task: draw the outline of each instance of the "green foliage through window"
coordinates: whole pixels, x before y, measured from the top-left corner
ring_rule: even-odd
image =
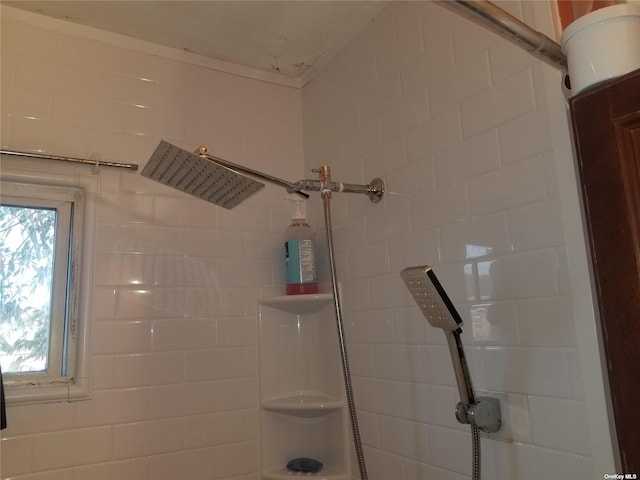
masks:
[[[69,185],[66,178],[51,176],[24,178],[24,174],[12,173],[3,170],[0,176],[0,354],[6,398],[11,404],[20,404],[88,398],[91,389],[90,378],[90,330],[87,322],[92,308],[90,280],[92,276],[90,257],[81,253],[86,247],[90,253],[93,248],[93,235],[84,235],[86,221],[91,233],[95,227],[94,218],[88,211],[95,212],[95,196],[87,203],[86,187],[95,188],[93,179],[78,179],[79,185]]]
[[[36,372],[46,370],[48,356],[56,224],[56,213],[54,209],[28,207],[9,205],[1,205],[0,210],[0,362],[5,373],[18,372]]]

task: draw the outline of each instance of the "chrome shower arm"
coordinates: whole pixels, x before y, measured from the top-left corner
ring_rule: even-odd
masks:
[[[198,154],[206,159],[224,167],[234,170],[240,173],[252,176],[279,186],[285,187],[288,193],[294,193],[309,199],[309,195],[304,191],[323,191],[328,190],[334,192],[357,193],[367,194],[372,203],[378,203],[382,198],[384,194],[384,182],[378,178],[374,178],[369,185],[348,184],[330,181],[329,167],[323,166],[318,169],[312,171],[320,173],[321,180],[302,179],[294,183],[279,178],[211,155],[207,146],[203,145],[198,148]]]
[[[289,193],[296,193],[305,198],[309,198],[308,194],[296,188],[296,184],[287,181],[271,175],[255,170],[249,168],[214,156],[208,153],[208,147],[204,146],[200,146],[198,152],[200,156],[204,157],[208,160],[241,173],[249,175],[282,187],[285,187]]]
[[[341,184],[343,192],[354,193],[362,193],[368,195],[369,199],[374,203],[378,203],[382,198],[384,194],[384,185],[383,181],[379,178],[374,178],[370,183],[366,185],[350,184]]]

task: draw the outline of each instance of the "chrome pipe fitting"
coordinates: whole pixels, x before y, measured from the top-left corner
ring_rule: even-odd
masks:
[[[325,191],[366,194],[372,203],[379,203],[383,198],[385,191],[385,186],[383,180],[379,178],[374,178],[371,183],[366,185],[354,184],[349,184],[331,181],[330,168],[327,166],[322,166],[311,171],[319,174],[319,180],[304,179],[288,186],[287,193],[296,193],[302,191]]]

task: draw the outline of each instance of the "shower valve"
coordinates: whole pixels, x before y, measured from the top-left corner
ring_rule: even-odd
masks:
[[[321,166],[317,169],[312,169],[313,174],[314,173],[318,173],[320,181],[324,184],[326,184],[330,183],[331,179],[330,168],[329,166],[324,165],[322,166]]]
[[[490,397],[477,397],[476,402],[468,405],[461,402],[457,403],[455,414],[457,420],[463,424],[469,424],[477,427],[482,431],[486,433],[492,433],[498,431],[501,427],[501,423],[500,404],[498,399]]]

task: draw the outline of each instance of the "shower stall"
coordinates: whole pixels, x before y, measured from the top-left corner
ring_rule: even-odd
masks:
[[[2,156],[2,173],[68,183],[86,175],[97,184],[95,277],[88,282],[94,296],[91,401],[7,406],[8,429],[2,430],[2,478],[25,480],[39,475],[86,480],[98,478],[241,480],[285,475],[281,447],[315,442],[320,434],[336,438],[335,445],[300,455],[325,458],[325,473],[358,476],[359,462],[349,452],[354,434],[347,404],[332,288],[305,307],[276,293],[282,282],[282,234],[291,216],[282,199],[283,189],[310,195],[309,219],[322,231],[326,197],[335,239],[334,252],[357,418],[370,480],[470,478],[472,474],[470,426],[459,424],[453,412],[460,397],[446,336],[428,324],[399,275],[409,266],[431,264],[464,323],[462,339],[476,397],[499,396],[503,428],[481,437],[484,476],[501,480],[527,477],[599,478],[615,470],[577,192],[559,73],[510,43],[433,2],[392,2],[313,76],[298,85],[194,59],[188,52],[169,51],[47,20],[2,5],[2,149],[83,158],[121,159],[142,165],[161,140],[191,148],[205,140],[218,157],[234,159],[239,165],[207,160],[213,176],[227,179],[211,198],[234,209],[220,208],[129,171]],[[513,15],[553,38],[553,24],[547,2],[502,2]],[[202,164],[211,152],[176,150],[183,163]],[[289,179],[283,184],[255,176],[248,169]],[[297,180],[322,164],[333,170]],[[384,198],[373,205],[382,190],[371,178],[384,178]],[[295,349],[311,361],[312,369],[297,361]],[[268,430],[286,442],[269,442]],[[261,321],[273,330],[259,332]],[[320,274],[329,281],[328,264]]]
[[[347,351],[344,325],[334,250],[330,200],[333,192],[341,192],[366,194],[372,203],[378,203],[384,197],[384,183],[377,177],[367,185],[346,184],[332,181],[329,166],[325,165],[314,171],[319,174],[319,180],[301,180],[294,183],[209,155],[207,146],[201,146],[198,150],[199,155],[192,154],[161,140],[140,175],[230,210],[262,188],[264,184],[252,179],[248,175],[285,187],[288,193],[296,193],[308,199],[307,191],[320,191],[323,203],[331,290],[336,322],[339,355],[348,415],[360,477],[364,480],[368,479],[363,447],[358,422]],[[313,390],[309,392],[299,387],[297,392],[286,392],[285,399],[266,399],[267,410],[290,414],[299,409],[302,417],[324,416],[326,407],[324,395]],[[339,466],[329,478],[345,479],[348,474],[347,456],[343,454],[347,446],[342,446],[332,438],[339,429],[340,422],[323,435],[309,434],[298,436],[301,443],[312,442],[306,437],[317,437],[318,444],[311,450],[320,449]],[[314,474],[322,469],[322,462],[306,457],[300,457],[287,463],[287,469],[273,468],[264,473],[266,479],[276,480],[287,477],[290,472]],[[302,302],[281,298],[277,301],[262,301],[264,305],[280,305],[283,311],[291,310],[299,315],[307,310],[314,311],[320,309],[322,302],[315,296]],[[290,358],[291,362],[303,361],[307,354],[297,349],[302,358]],[[326,453],[326,445],[336,445],[337,452]],[[285,435],[275,436],[285,444],[283,455],[287,452]],[[315,358],[315,362],[325,363],[325,355]],[[268,463],[278,455],[266,453]],[[310,467],[292,467],[291,463],[314,466]],[[271,430],[279,430],[274,426],[267,427],[267,439]],[[330,397],[330,402],[336,403],[338,396]]]
[[[269,338],[261,350],[272,350],[271,354],[262,354],[261,363],[265,376],[262,380],[264,420],[263,440],[274,445],[264,446],[263,479],[272,480],[287,478],[291,474],[320,474],[327,478],[348,480],[347,447],[339,440],[342,432],[340,417],[341,401],[334,385],[321,381],[332,374],[311,368],[313,363],[324,365],[324,369],[330,371],[326,350],[315,351],[310,342],[311,338],[319,339],[326,335],[326,330],[301,325],[311,323],[311,319],[301,319],[301,315],[321,310],[329,298],[313,294],[311,298],[282,296],[260,300],[264,307],[274,307],[282,312],[297,314],[297,323],[290,319],[279,323],[275,337],[269,331],[274,329],[268,310],[261,314],[261,336]],[[331,181],[330,166],[323,166],[313,171],[319,174],[319,180],[301,180],[294,183],[209,155],[207,146],[200,146],[197,156],[161,140],[140,175],[230,210],[265,186],[247,175],[285,187],[288,193],[296,193],[308,199],[308,191],[320,191],[322,197],[332,301],[336,319],[338,348],[348,415],[360,479],[367,480],[368,476],[351,378],[334,248],[330,200],[333,192],[365,193],[374,204],[384,197],[384,182],[377,178],[367,185],[354,185]],[[400,275],[426,318],[433,327],[443,329],[446,334],[460,398],[455,410],[455,416],[460,423],[471,424],[472,442],[472,480],[481,480],[480,432],[496,433],[502,425],[498,398],[476,397],[460,336],[463,321],[430,267],[405,268]],[[307,456],[299,456],[286,462],[287,456],[295,452],[317,451],[333,465],[325,471],[323,462]],[[320,429],[301,428],[299,418],[324,417]],[[307,363],[303,369],[286,372],[286,364]],[[294,355],[274,360],[275,352],[288,350]],[[294,387],[284,388],[282,378],[295,377]],[[274,416],[270,412],[287,416],[288,421]],[[284,332],[292,328],[294,333],[278,338]],[[327,347],[327,338],[323,338],[322,346]],[[275,393],[268,393],[275,385]]]

